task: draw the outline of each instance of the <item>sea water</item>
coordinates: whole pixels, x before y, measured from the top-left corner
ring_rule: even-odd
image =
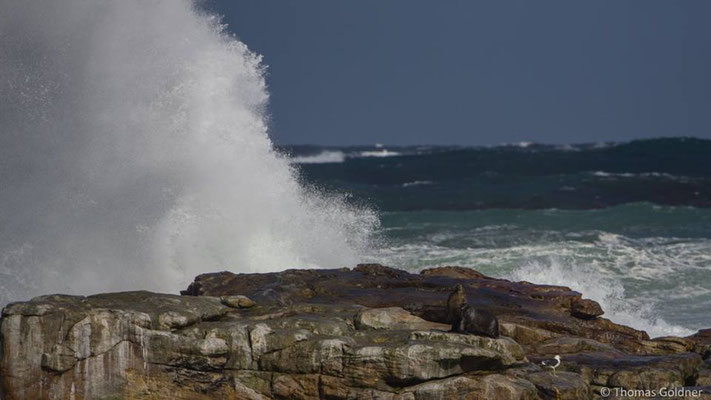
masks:
[[[567,286],[600,303],[609,319],[647,331],[653,336],[689,334],[711,325],[711,174],[711,140],[680,138],[614,143],[555,146],[528,143],[485,147],[387,147],[394,156],[376,159],[364,156],[377,149],[364,147],[333,148],[289,147],[283,150],[311,162],[301,165],[302,176],[321,185],[353,193],[355,198],[379,207],[382,224],[380,245],[370,259],[413,271],[435,266],[450,265],[470,266],[493,277]],[[342,153],[342,160],[318,158],[324,151]]]

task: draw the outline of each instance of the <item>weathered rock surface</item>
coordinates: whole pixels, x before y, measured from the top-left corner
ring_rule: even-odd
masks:
[[[451,329],[451,325],[427,321],[419,317],[413,315],[407,311],[399,307],[390,307],[386,308],[366,309],[359,312],[355,319],[355,324],[358,329],[366,330],[369,329],[410,329],[414,330],[421,329],[437,329],[447,331]]]
[[[0,397],[7,400],[26,399],[376,399],[405,400],[450,399],[583,399],[599,397],[603,388],[653,388],[675,386],[699,387],[711,384],[709,363],[711,332],[703,331],[689,338],[649,338],[645,333],[601,319],[599,305],[564,287],[537,285],[493,279],[467,268],[435,268],[417,275],[377,265],[362,265],[353,270],[293,270],[270,274],[209,274],[200,276],[182,296],[141,292],[112,293],[85,297],[60,295],[44,296],[5,307],[0,324]],[[449,292],[459,282],[466,288],[469,303],[500,316],[502,337],[495,339],[449,332],[444,305]],[[538,360],[560,353],[564,359],[555,376],[537,366]]]
[[[236,308],[248,308],[253,307],[256,303],[247,297],[240,295],[234,296],[222,296],[220,299],[221,303],[229,307]]]
[[[279,273],[255,274],[236,274],[225,272],[200,275],[183,294],[201,296],[245,295],[264,306],[279,307],[287,304],[310,303],[333,304],[357,304],[372,308],[400,307],[428,321],[448,323],[445,305],[446,299],[456,284],[463,284],[468,296],[467,302],[475,308],[490,311],[502,321],[542,329],[552,333],[585,337],[634,351],[641,349],[641,343],[649,338],[645,332],[613,323],[604,318],[578,317],[573,315],[572,304],[583,304],[586,313],[594,313],[601,308],[594,301],[582,299],[582,295],[566,287],[530,284],[525,282],[515,282],[487,277],[469,268],[455,267],[442,267],[425,270],[418,275],[376,264],[364,264],[353,269],[319,270],[289,270]]]
[[[577,299],[572,302],[571,307],[571,315],[578,318],[585,319],[593,319],[604,314],[604,313],[601,307],[597,302],[587,299]]]

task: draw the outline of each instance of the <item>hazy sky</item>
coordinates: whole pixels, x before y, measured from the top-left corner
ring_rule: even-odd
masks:
[[[469,1],[360,0],[356,1],[311,0],[287,1],[208,0],[205,6],[223,15],[232,32],[265,58],[271,95],[272,137],[280,144],[491,144],[522,141],[559,143],[625,140],[641,137],[691,135],[711,139],[711,1],[640,0],[636,1]]]

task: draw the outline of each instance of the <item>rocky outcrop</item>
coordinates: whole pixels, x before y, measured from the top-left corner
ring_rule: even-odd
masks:
[[[608,388],[646,389],[675,386],[700,387],[709,384],[710,333],[703,331],[691,337],[649,339],[645,333],[601,319],[600,306],[568,288],[492,279],[468,268],[437,268],[414,274],[378,265],[362,265],[352,270],[293,270],[269,274],[233,274],[225,272],[198,276],[182,296],[144,292],[111,293],[85,297],[58,295],[38,297],[28,302],[11,304],[4,309],[0,326],[0,388],[3,399],[380,399],[401,400],[458,399],[583,399],[599,397]],[[502,337],[496,339],[450,332],[445,309],[446,298],[456,284],[465,286],[469,303],[500,316]],[[538,361],[559,353],[564,361],[554,374],[537,366]]]
[[[544,330],[548,332],[589,338],[634,352],[641,349],[641,344],[650,338],[645,332],[613,323],[607,319],[598,317],[602,312],[599,304],[566,287],[530,284],[526,282],[515,282],[487,277],[472,269],[460,267],[442,267],[425,270],[418,275],[376,264],[364,264],[353,269],[321,270],[288,270],[280,273],[260,274],[235,274],[227,272],[199,275],[183,294],[218,296],[240,294],[245,295],[265,306],[277,307],[288,304],[309,303],[338,304],[358,304],[371,308],[400,307],[428,321],[448,323],[445,303],[448,295],[457,284],[462,284],[466,290],[468,304],[496,315],[500,321]]]
[[[236,398],[320,398],[349,398],[363,396],[377,398],[424,398],[437,391],[442,380],[474,373],[500,371],[527,362],[523,349],[511,338],[494,339],[446,332],[449,326],[425,321],[399,308],[372,309],[350,306],[288,306],[278,313],[257,312],[240,314],[218,298],[165,295],[146,292],[128,292],[86,297],[48,296],[9,306],[4,311],[2,325],[3,349],[2,369],[4,390],[8,399],[116,398],[151,398],[163,396],[161,387],[174,387],[174,397],[190,399],[202,396]],[[470,385],[485,393],[492,384],[472,376],[456,385]]]

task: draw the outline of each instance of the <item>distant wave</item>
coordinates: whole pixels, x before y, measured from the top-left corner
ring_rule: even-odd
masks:
[[[335,151],[325,150],[318,154],[314,155],[309,155],[293,157],[290,161],[293,163],[302,164],[310,164],[333,163],[340,163],[345,162],[346,156],[343,152],[339,151]]]
[[[689,177],[679,176],[667,173],[654,172],[634,173],[628,172],[618,173],[614,173],[602,171],[596,171],[591,174],[598,177],[622,177],[626,178],[647,177],[652,177],[674,179],[684,179]]]
[[[518,142],[510,143],[505,143],[498,145],[501,147],[512,147],[527,148],[535,144],[534,142],[528,141],[522,141]]]
[[[363,151],[359,153],[360,157],[385,157],[398,156],[402,154],[394,151],[390,151],[386,149],[381,149],[383,150],[371,151]]]
[[[347,149],[339,150],[324,149],[320,153],[314,154],[303,154],[292,156],[289,162],[296,164],[315,164],[342,163],[348,159],[361,158],[383,158],[403,155],[405,153],[398,151],[391,151],[376,145],[376,149],[360,150]]]
[[[336,148],[308,147],[292,154],[301,156],[339,150],[345,154],[346,161],[357,161],[357,168],[342,168],[334,164],[303,165],[302,172],[306,179],[319,185],[338,187],[376,205],[381,210],[430,210],[499,209],[595,209],[630,203],[646,202],[663,205],[711,207],[711,140],[687,138],[662,138],[619,143],[598,143],[567,145],[563,146],[528,143],[491,147],[414,146],[379,148],[368,146]],[[421,182],[437,182],[437,190],[419,183]]]
[[[403,184],[402,183],[402,187],[418,186],[423,185],[429,185],[433,183],[432,181],[415,181],[411,182],[407,182]]]

